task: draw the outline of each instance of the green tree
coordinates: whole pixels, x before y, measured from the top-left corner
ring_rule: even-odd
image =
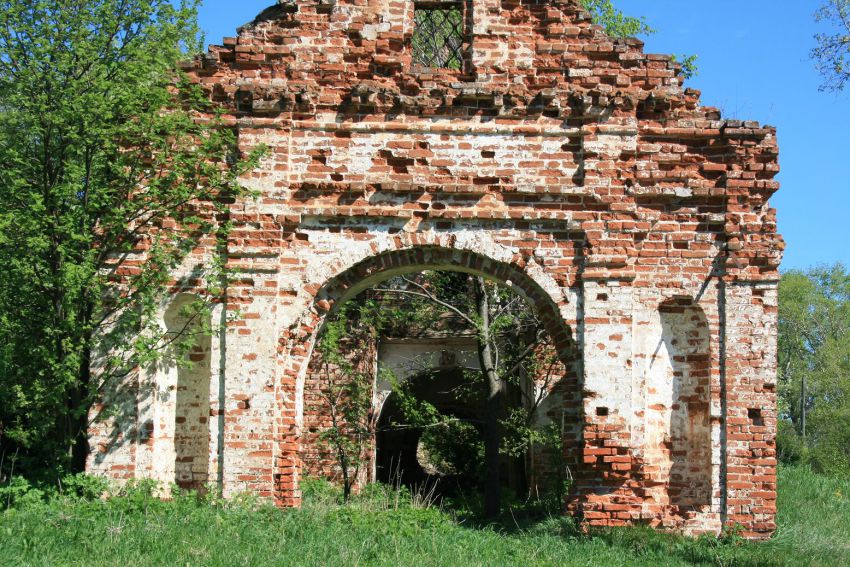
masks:
[[[200,49],[195,0],[14,0],[0,2],[0,262],[0,442],[5,452],[26,454],[32,467],[83,467],[87,451],[86,437],[93,400],[138,366],[158,357],[174,339],[156,332],[152,317],[171,279],[171,273],[201,241],[227,236],[226,200],[244,193],[235,180],[257,157],[236,155],[234,133],[220,126],[205,97],[188,83],[178,64]],[[216,259],[196,276],[212,284],[209,297],[192,308],[202,313],[225,281],[221,263]],[[93,366],[96,353],[105,355]]]
[[[318,339],[316,349],[320,356],[320,370],[323,382],[320,392],[330,423],[320,431],[318,438],[329,450],[342,476],[344,501],[348,503],[365,461],[367,448],[374,439],[376,424],[373,403],[375,377],[370,363],[364,365],[362,360],[358,360],[358,355],[375,343],[383,322],[381,305],[371,300],[347,302],[336,316],[325,324]]]
[[[540,354],[552,352],[544,348],[548,338],[536,313],[521,296],[506,286],[497,284],[482,277],[456,272],[435,271],[395,279],[375,291],[389,297],[398,296],[406,299],[397,319],[406,327],[437,328],[448,318],[453,320],[453,327],[472,331],[476,341],[479,370],[466,373],[468,387],[457,390],[457,395],[468,400],[483,400],[485,409],[483,433],[484,455],[484,497],[485,515],[492,518],[501,512],[501,454],[519,456],[534,443],[548,439],[535,430],[533,426],[539,407],[551,384],[558,376],[550,360]],[[401,388],[406,414],[411,415],[419,426],[431,427],[446,419],[431,405],[414,399]],[[543,384],[536,388],[528,384],[529,378],[539,378],[543,375],[538,371],[541,364],[548,365]],[[511,389],[527,398],[511,404],[508,394]]]
[[[781,430],[783,446],[793,445],[797,440],[788,436],[797,437],[807,449],[812,463],[821,470],[832,472],[850,472],[850,275],[841,264],[830,267],[818,267],[807,272],[791,271],[783,276],[780,286],[779,338],[778,349],[780,411],[794,426],[793,431]]]
[[[643,17],[628,16],[616,8],[611,0],[581,0],[582,6],[592,15],[594,22],[604,27],[607,33],[612,37],[623,38],[654,33],[654,29],[650,27]]]
[[[812,50],[811,55],[822,78],[821,90],[832,91],[842,91],[850,78],[850,0],[827,0],[825,4],[815,12],[815,21],[829,29],[815,35],[816,45]]]

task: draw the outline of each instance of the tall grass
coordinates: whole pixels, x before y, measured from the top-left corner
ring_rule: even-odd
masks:
[[[775,546],[797,550],[800,556],[809,558],[813,564],[850,566],[850,479],[833,478],[816,474],[806,467],[785,467],[780,470],[780,479],[778,501],[778,529],[772,542]]]
[[[780,472],[780,527],[773,541],[758,544],[732,539],[719,541],[711,537],[693,540],[643,529],[606,530],[582,535],[569,518],[545,517],[534,522],[481,525],[462,520],[448,511],[430,506],[410,493],[378,487],[368,489],[348,506],[339,505],[337,492],[322,483],[308,484],[305,506],[298,510],[279,510],[255,499],[229,501],[186,494],[166,503],[150,496],[149,491],[131,491],[110,500],[59,497],[46,502],[30,502],[0,514],[0,565],[136,566],[159,565],[326,565],[333,566],[378,565],[462,565],[667,566],[690,565],[745,566],[850,565],[850,482],[816,476],[806,469],[786,468]]]

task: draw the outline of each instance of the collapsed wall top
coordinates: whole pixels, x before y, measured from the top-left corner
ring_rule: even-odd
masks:
[[[218,101],[267,115],[293,110],[308,112],[336,109],[355,113],[366,105],[376,111],[430,115],[473,111],[480,116],[508,118],[536,114],[576,121],[603,113],[659,113],[664,117],[720,118],[716,110],[698,108],[698,92],[682,88],[681,66],[668,55],[645,55],[640,39],[612,39],[574,1],[532,2],[513,0],[471,0],[421,3],[407,0],[358,1],[348,0],[311,0],[300,2],[281,1],[241,28],[238,37],[225,39],[222,46],[212,46],[208,55],[198,62],[198,72],[214,90]],[[451,68],[425,67],[415,62],[415,12],[425,5],[459,6],[463,15],[458,59]],[[243,72],[231,85],[218,82],[222,70],[231,67]]]

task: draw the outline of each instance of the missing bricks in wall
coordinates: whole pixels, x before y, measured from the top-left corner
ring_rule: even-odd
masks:
[[[148,420],[143,423],[139,429],[138,440],[139,444],[147,444],[151,442],[153,438],[154,434],[154,424],[152,420]]]
[[[238,90],[235,96],[236,102],[236,108],[239,112],[250,113],[253,109],[253,92],[246,89]]]

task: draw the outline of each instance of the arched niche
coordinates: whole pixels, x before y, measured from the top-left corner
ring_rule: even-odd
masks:
[[[192,306],[200,298],[191,294],[178,294],[165,311],[164,323],[170,347],[168,372],[170,376],[168,382],[174,387],[173,404],[173,432],[174,482],[181,489],[201,489],[210,481],[210,422],[211,340],[207,322],[201,319],[204,315]]]
[[[662,501],[671,507],[671,513],[685,515],[690,512],[705,511],[712,501],[711,421],[710,416],[710,330],[707,318],[702,308],[687,297],[677,297],[663,302],[658,307],[656,332],[657,342],[649,360],[646,390],[647,414],[646,434],[648,469],[658,485],[663,487]]]

